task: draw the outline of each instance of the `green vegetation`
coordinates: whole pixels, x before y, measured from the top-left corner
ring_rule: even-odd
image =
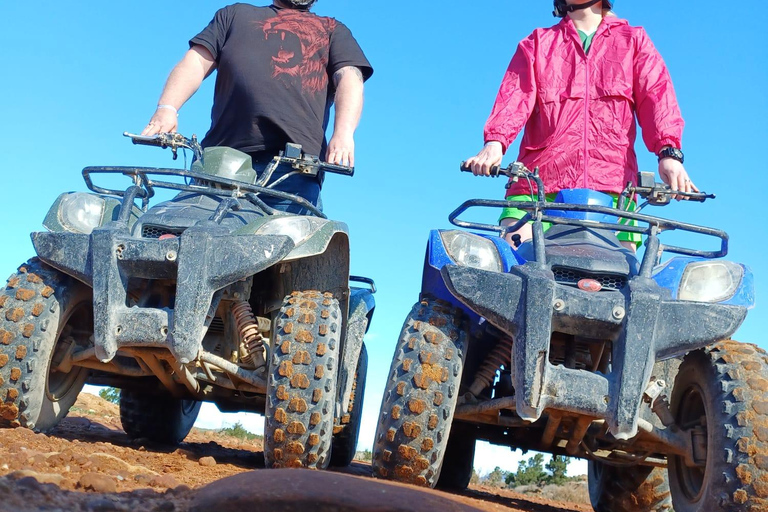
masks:
[[[115,404],[119,404],[120,398],[120,390],[116,388],[111,387],[107,387],[99,391],[99,396],[103,399],[107,401]]]
[[[250,432],[238,421],[233,425],[219,430],[219,433],[228,436],[236,438],[242,440],[251,440],[260,439],[264,438]]]
[[[470,483],[485,485],[493,487],[508,487],[512,488],[526,486],[543,487],[549,485],[563,485],[571,481],[580,479],[567,476],[568,457],[562,456],[553,456],[550,461],[544,464],[544,455],[539,453],[525,460],[520,461],[516,472],[507,472],[498,467],[488,474],[482,477],[473,471]]]
[[[354,460],[370,462],[372,459],[372,451],[367,449],[362,451],[357,451],[355,455]]]

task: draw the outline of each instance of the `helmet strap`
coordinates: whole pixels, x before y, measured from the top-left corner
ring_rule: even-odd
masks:
[[[566,3],[563,1],[560,5],[556,6],[555,10],[552,14],[556,17],[565,17],[567,13],[574,12],[578,10],[586,9],[602,1],[603,0],[590,0],[586,2],[580,4],[562,5]]]

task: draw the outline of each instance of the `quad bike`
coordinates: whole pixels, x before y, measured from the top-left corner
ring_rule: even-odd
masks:
[[[273,189],[272,175],[279,165],[293,167],[290,172],[313,176],[326,171],[352,176],[352,168],[326,164],[290,144],[258,176],[248,155],[228,147],[201,148],[196,139],[173,134],[144,137],[127,134],[135,143],[171,148],[175,159],[178,149],[194,151],[192,170],[124,167],[88,167],[82,174],[91,193],[64,193],[55,201],[44,222],[48,231],[31,234],[37,256],[19,268],[0,293],[0,427],[25,427],[45,433],[65,417],[85,382],[121,388],[120,416],[128,436],[174,445],[186,438],[204,401],[214,402],[224,412],[249,411],[265,414],[265,459],[268,467],[322,467],[349,464],[355,454],[368,359],[363,340],[374,310],[373,280],[350,276],[348,226],[331,220],[304,198]],[[302,205],[309,215],[289,215],[266,205],[264,197],[275,197]],[[127,189],[108,189],[93,183],[95,175],[116,183],[121,174],[133,181]],[[173,199],[148,207],[158,188],[179,192]],[[365,283],[350,289],[349,281]]]
[[[449,216],[458,227],[497,233],[490,236],[459,230],[432,230],[427,251],[420,299],[407,317],[395,353],[383,399],[375,441],[373,465],[376,476],[426,486],[465,488],[471,476],[475,442],[478,438],[498,445],[589,459],[589,492],[595,511],[664,511],[707,512],[718,510],[768,511],[768,355],[758,347],[729,340],[754,305],[753,276],[747,267],[721,259],[728,252],[726,232],[642,214],[642,206],[667,204],[676,194],[648,173],[640,173],[638,185],[629,184],[615,209],[611,196],[588,190],[562,190],[555,204],[546,202],[539,174],[517,163],[495,173],[536,183],[538,192],[529,203],[470,199]],[[470,207],[500,208],[509,206],[527,211],[525,217],[509,228],[458,219]],[[718,239],[718,250],[707,251],[661,244],[659,234],[675,230]],[[641,260],[615,237],[617,230],[648,235]],[[513,249],[500,236],[515,231],[532,220],[533,238]],[[626,211],[631,198],[648,200],[635,212]],[[688,199],[702,201],[713,196],[690,193]],[[681,255],[660,263],[664,251]],[[619,218],[637,221],[634,225],[619,224]]]

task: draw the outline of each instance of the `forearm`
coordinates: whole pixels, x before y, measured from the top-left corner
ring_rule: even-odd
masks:
[[[352,136],[357,128],[362,114],[364,93],[363,77],[359,69],[351,66],[340,69],[334,76],[336,82],[334,135],[347,136]]]
[[[182,60],[172,70],[166,82],[158,103],[164,105],[171,105],[178,110],[198,90],[203,81],[215,68],[215,63],[207,50],[195,47],[187,52]]]

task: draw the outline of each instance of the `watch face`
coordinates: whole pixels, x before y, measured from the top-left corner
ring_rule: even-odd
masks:
[[[664,149],[660,152],[659,157],[662,158],[667,157],[675,159],[682,163],[684,160],[684,155],[682,151],[677,148],[669,147]]]

